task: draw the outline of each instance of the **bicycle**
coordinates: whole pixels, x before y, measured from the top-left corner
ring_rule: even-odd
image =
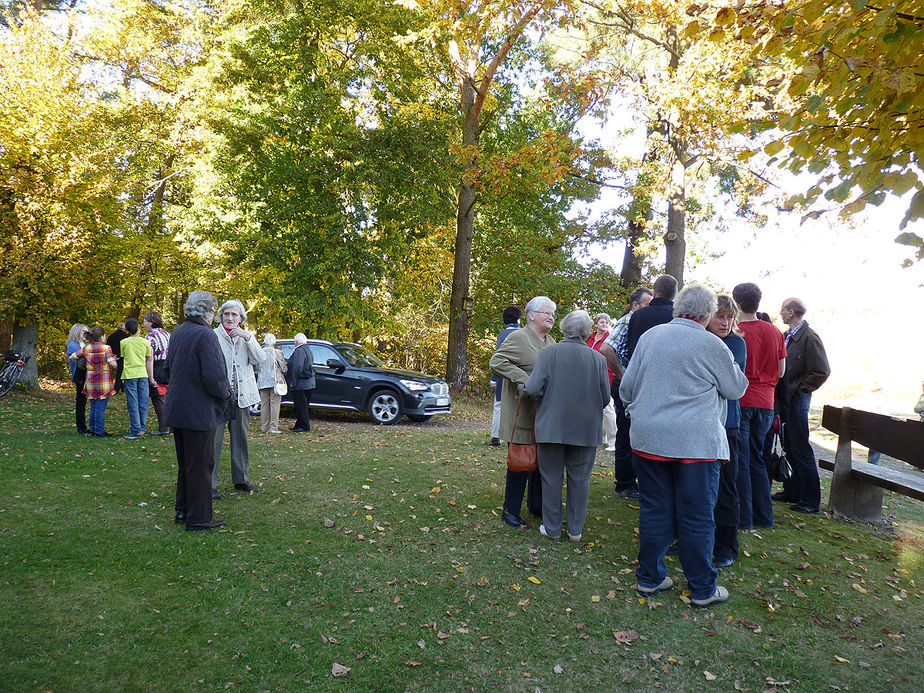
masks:
[[[8,393],[18,381],[29,358],[29,357],[9,350],[4,356],[4,362],[2,368],[0,368],[0,398]]]

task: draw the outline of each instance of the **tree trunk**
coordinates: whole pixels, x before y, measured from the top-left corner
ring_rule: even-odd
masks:
[[[13,329],[11,349],[29,358],[20,377],[19,382],[30,388],[38,388],[37,360],[38,322],[33,322],[23,326],[16,325]]]
[[[664,240],[666,253],[665,272],[675,277],[678,282],[678,287],[682,287],[686,248],[685,235],[685,166],[681,156],[678,152],[678,147],[671,146],[670,173],[668,196],[668,222]]]
[[[475,150],[479,143],[479,124],[472,119],[472,108],[475,96],[474,82],[467,78],[462,84],[462,109],[463,115],[462,138],[466,157],[457,197],[457,230],[455,242],[453,278],[450,301],[449,329],[446,379],[452,390],[458,392],[467,385],[467,343],[469,332],[469,320],[471,308],[470,287],[470,276],[476,194],[476,190],[472,180],[477,161]]]
[[[637,245],[645,239],[648,225],[653,217],[653,210],[651,202],[651,187],[655,184],[647,170],[647,165],[658,157],[656,145],[653,135],[655,131],[649,126],[646,133],[646,151],[640,163],[640,172],[633,189],[633,200],[629,208],[629,220],[627,232],[626,245],[622,269],[620,275],[624,287],[630,290],[641,281],[641,259],[636,252]]]

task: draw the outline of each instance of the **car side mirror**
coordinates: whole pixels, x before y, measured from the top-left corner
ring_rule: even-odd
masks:
[[[345,366],[341,360],[335,358],[331,358],[326,361],[326,366],[332,369],[339,373],[343,372],[345,370]]]

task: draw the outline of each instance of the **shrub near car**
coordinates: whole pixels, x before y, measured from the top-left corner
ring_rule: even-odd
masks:
[[[367,411],[376,423],[389,425],[398,422],[404,414],[414,422],[425,422],[435,414],[451,413],[451,402],[448,384],[441,379],[412,371],[390,368],[368,349],[353,343],[336,343],[320,340],[309,340],[316,378],[316,388],[313,392],[310,404],[312,408]],[[295,348],[293,340],[278,340],[276,345],[288,360]],[[287,393],[282,400],[283,405],[292,405],[291,395]]]

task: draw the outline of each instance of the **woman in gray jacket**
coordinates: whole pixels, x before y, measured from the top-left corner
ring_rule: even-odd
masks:
[[[587,311],[575,310],[561,320],[560,325],[564,338],[561,342],[540,351],[534,369],[522,389],[522,396],[540,400],[536,407],[535,434],[539,470],[542,480],[542,524],[539,529],[541,534],[553,539],[560,538],[562,527],[562,498],[563,472],[567,469],[567,522],[569,540],[580,542],[586,517],[590,477],[602,431],[602,412],[611,397],[605,358],[586,344],[593,324]]]
[[[622,380],[619,393],[631,418],[630,443],[636,459],[640,498],[637,591],[645,597],[674,587],[663,558],[676,535],[680,560],[696,607],[706,607],[729,600],[728,590],[716,584],[716,570],[712,562],[715,526],[713,512],[717,497],[720,461],[730,459],[725,427],[727,400],[741,398],[749,382],[734,361],[730,349],[705,327],[717,310],[717,298],[710,289],[696,285],[687,287],[676,299],[672,322],[653,327],[641,336]]]

